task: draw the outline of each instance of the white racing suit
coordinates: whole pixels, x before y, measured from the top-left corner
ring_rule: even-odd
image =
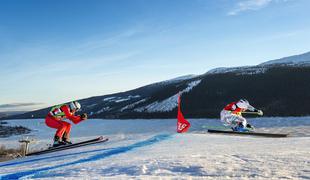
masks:
[[[234,130],[237,130],[239,128],[246,128],[247,126],[247,120],[243,117],[242,117],[241,113],[246,110],[253,111],[258,111],[246,101],[246,103],[244,102],[241,103],[240,100],[238,103],[234,102],[229,104],[221,111],[220,116],[221,120],[225,126],[229,126],[230,127]]]
[[[233,128],[239,125],[240,124],[244,125],[242,126],[245,127],[246,127],[247,123],[247,120],[243,117],[240,115],[234,114],[230,111],[224,110],[222,110],[220,114],[221,121],[225,126],[229,126]]]

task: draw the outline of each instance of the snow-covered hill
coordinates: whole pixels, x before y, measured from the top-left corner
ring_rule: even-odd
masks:
[[[176,120],[99,120],[90,119],[77,126],[73,126],[72,138],[76,141],[102,135],[111,138],[107,143],[95,145],[14,160],[0,163],[0,179],[122,179],[252,179],[310,179],[310,158],[310,117],[301,118],[272,118],[250,119],[248,120],[257,127],[258,131],[285,132],[290,132],[292,137],[279,139],[205,134],[204,126],[218,126],[220,122],[213,119],[190,120],[192,126],[189,132],[185,134],[175,134]],[[45,127],[42,119],[37,121],[21,120],[8,121],[12,125],[17,124],[26,126],[32,129],[37,129],[31,133],[37,138],[38,142],[35,146],[49,142],[54,133],[52,129]],[[16,143],[20,136],[1,139],[0,144]]]
[[[183,76],[169,80],[155,83],[132,90],[124,92],[101,96],[97,96],[78,100],[82,105],[83,112],[88,113],[91,118],[122,118],[126,119],[135,118],[171,118],[175,117],[177,102],[177,97],[179,93],[183,95],[185,106],[185,113],[193,117],[214,117],[225,105],[231,101],[235,101],[241,98],[245,98],[256,104],[258,108],[262,108],[271,116],[293,116],[310,115],[309,110],[305,108],[310,101],[305,102],[310,92],[310,74],[310,52],[301,55],[284,58],[277,60],[271,61],[255,66],[220,68],[213,69],[202,75],[191,75]],[[12,116],[10,118],[20,119],[23,118],[44,118],[50,109],[48,108],[26,113],[22,115]],[[301,99],[299,94],[303,94],[304,98],[300,101],[296,101],[293,99]]]
[[[291,56],[279,59],[268,61],[264,63],[260,64],[261,66],[276,65],[281,65],[279,64],[286,65],[301,65],[299,66],[306,65],[310,66],[310,52],[308,52],[303,54],[292,56]]]
[[[183,76],[169,80],[156,83],[145,86],[140,88],[125,92],[108,95],[93,97],[85,99],[79,100],[83,107],[83,111],[88,113],[90,117],[94,117],[95,118],[99,117],[114,118],[118,118],[124,116],[135,116],[135,114],[148,114],[156,112],[157,113],[169,113],[177,107],[177,98],[178,94],[188,93],[198,85],[201,81],[200,76],[190,75],[186,75],[188,76]],[[12,118],[27,118],[32,117],[36,118],[45,116],[49,109],[49,108],[44,109],[32,112],[29,112],[23,115],[19,115]]]
[[[206,73],[205,75],[218,74],[235,73],[238,75],[251,75],[263,73],[268,69],[267,67],[257,66],[239,66],[241,67],[236,67],[224,68],[226,67],[216,68],[211,70]]]
[[[308,52],[303,54],[286,57],[280,59],[272,60],[265,62],[255,66],[248,66],[230,67],[228,68],[224,67],[216,68],[209,71],[205,74],[218,74],[231,73],[235,73],[240,75],[251,74],[256,74],[263,73],[271,67],[280,66],[296,66],[300,67],[305,66],[310,66],[310,52]]]

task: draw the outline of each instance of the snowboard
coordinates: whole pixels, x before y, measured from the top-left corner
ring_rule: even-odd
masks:
[[[208,132],[211,133],[218,133],[229,134],[244,135],[248,135],[257,136],[268,137],[279,138],[286,137],[289,135],[287,134],[281,134],[269,133],[253,132],[249,131],[251,132],[240,132],[225,130],[220,130],[208,129]]]
[[[65,145],[54,147],[50,147],[47,149],[39,151],[28,153],[25,155],[28,156],[37,155],[49,153],[59,151],[75,148],[83,146],[91,145],[92,144],[103,143],[108,141],[109,139],[105,137],[101,136],[100,137],[84,141],[83,141],[76,143]]]

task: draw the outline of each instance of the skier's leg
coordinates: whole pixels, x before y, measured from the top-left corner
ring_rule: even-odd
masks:
[[[67,126],[62,123],[64,121],[61,121],[53,117],[47,116],[45,121],[47,126],[53,128],[57,129],[57,130],[54,137],[54,142],[53,146],[55,147],[65,144],[61,141],[62,139],[63,134],[65,131],[66,127]]]
[[[231,114],[229,118],[229,120],[231,123],[231,127],[233,131],[241,131],[246,125],[246,119],[239,115],[233,114]]]
[[[249,131],[249,129],[247,129],[247,121],[244,117],[240,116],[237,116],[236,119],[237,124],[238,124],[235,128],[236,131],[245,132]]]
[[[71,125],[70,123],[64,122],[64,123],[66,126],[65,132],[63,134],[62,138],[64,142],[71,144],[70,139]]]
[[[62,128],[64,128],[61,122],[55,118],[48,116],[47,116],[45,120],[46,125],[51,128],[57,129],[56,134],[55,132],[55,136],[57,136],[61,139],[62,136],[59,136],[60,133],[61,135],[64,131],[64,129]]]
[[[58,122],[60,121],[52,117],[48,116],[45,118],[45,122],[47,126],[51,128],[57,129],[62,125]]]
[[[58,121],[61,123],[61,127],[57,130],[56,135],[57,136],[61,138],[62,139],[64,133],[65,133],[67,126],[65,123],[67,122],[62,121]]]
[[[230,126],[231,124],[231,113],[225,110],[222,110],[220,115],[221,121],[226,126]]]
[[[221,122],[225,123],[225,114],[226,114],[224,110],[222,110],[220,114],[220,118]]]
[[[240,116],[237,116],[237,120],[236,121],[244,127],[246,127],[247,123],[247,121],[244,117]]]

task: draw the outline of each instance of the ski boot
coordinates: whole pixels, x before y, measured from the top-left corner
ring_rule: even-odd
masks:
[[[71,144],[73,143],[69,140],[70,139],[65,138],[64,137],[62,142],[66,144],[66,145]]]
[[[67,133],[64,133],[62,139],[62,141],[66,144],[72,144],[72,143],[69,139]]]
[[[247,124],[246,126],[246,130],[247,128],[249,132],[254,131],[255,130],[254,126],[250,125],[252,124]]]
[[[247,132],[251,131],[247,128],[246,128],[241,124],[238,125],[234,127],[232,127],[232,130],[236,132]]]
[[[52,147],[60,147],[58,146],[66,145],[66,143],[60,140],[61,139],[57,136],[54,137],[54,142]]]

